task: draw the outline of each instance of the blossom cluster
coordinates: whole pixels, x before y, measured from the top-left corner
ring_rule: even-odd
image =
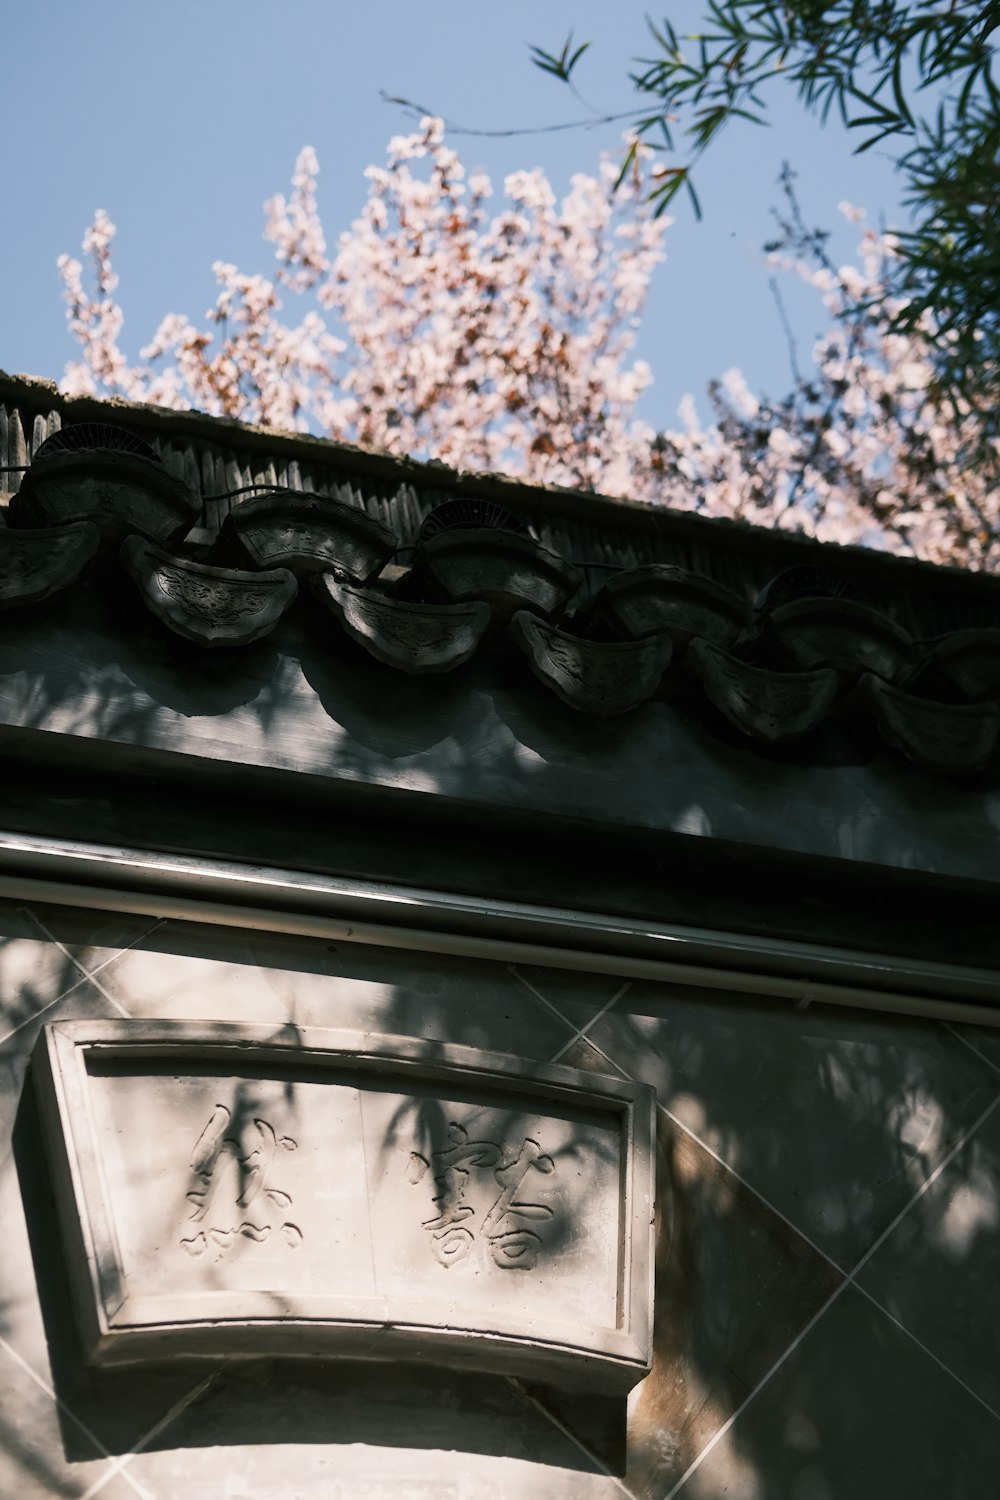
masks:
[[[965,567],[992,568],[1000,561],[1000,456],[973,402],[958,401],[938,388],[930,315],[910,334],[899,333],[896,316],[901,309],[887,290],[897,245],[893,236],[868,227],[863,210],[841,203],[843,216],[863,226],[857,265],[833,266],[822,248],[823,237],[786,223],[784,246],[770,255],[774,269],[800,277],[819,294],[830,318],[829,328],[812,349],[812,367],[780,402],[756,398],[735,369],[710,386],[714,422],[703,426],[691,401],[684,403],[685,430],[660,438],[664,464],[672,475],[697,486],[699,510],[807,533],[824,540],[873,546]]]
[[[758,399],[735,369],[710,386],[712,419],[703,424],[690,397],[682,404],[680,430],[657,432],[634,412],[652,372],[632,355],[644,303],[669,222],[649,210],[649,153],[637,145],[629,178],[616,186],[617,166],[604,160],[595,176],[577,175],[560,203],[540,170],[514,172],[503,183],[503,202],[492,210],[493,185],[483,172],[467,173],[436,119],[427,118],[416,132],[390,140],[386,165],[368,168],[368,201],[330,253],[316,204],[316,155],[308,148],[298,155],[290,196],[268,201],[265,232],[278,262],[273,279],[216,261],[217,298],[202,329],[178,314],[168,314],[134,366],[119,349],[122,320],[109,253],[115,226],[99,212],[83,243],[93,262],[94,294],[85,292],[81,262],[60,258],[70,328],[83,356],[67,368],[63,389],[187,407],[284,428],[306,429],[401,454],[749,521],[974,566],[991,566],[1000,554],[1000,495],[994,463],[984,460],[975,410],[937,397],[928,326],[902,336],[885,286],[895,242],[865,226],[861,211],[841,205],[863,228],[858,265],[834,267],[813,237],[789,227],[771,256],[776,271],[804,278],[826,303],[830,329],[813,350],[813,366],[780,402]],[[292,296],[308,303],[297,324],[283,320],[283,302]]]

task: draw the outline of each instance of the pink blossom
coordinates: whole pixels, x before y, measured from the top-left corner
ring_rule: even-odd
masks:
[[[667,220],[653,220],[649,203],[650,152],[637,150],[634,171],[615,193],[618,164],[603,160],[595,176],[577,174],[561,202],[538,169],[509,174],[494,215],[485,207],[494,190],[485,172],[466,173],[437,120],[428,118],[412,134],[392,138],[384,165],[367,169],[367,202],[329,254],[317,203],[318,162],[308,147],[297,158],[290,194],[267,201],[265,232],[278,264],[273,279],[216,261],[217,294],[201,328],[179,313],[165,317],[133,366],[120,348],[123,320],[111,258],[114,224],[100,211],[83,239],[93,290],[87,291],[81,261],[59,257],[68,322],[83,356],[66,368],[63,388],[74,393],[114,394],[324,434],[393,451],[661,504],[976,566],[1000,563],[1000,499],[992,466],[967,462],[981,441],[976,412],[938,400],[931,356],[932,318],[906,334],[891,325],[903,305],[886,297],[886,270],[897,250],[893,238],[865,228],[855,263],[837,269],[817,257],[814,244],[789,242],[771,256],[771,265],[810,287],[833,316],[813,351],[813,365],[781,401],[764,400],[732,369],[710,388],[711,418],[706,424],[689,396],[678,411],[680,430],[656,432],[635,416],[636,403],[653,378],[649,365],[632,355],[650,278],[663,257]],[[300,299],[301,314],[287,321],[282,300]],[[848,221],[862,223],[864,212],[842,203]]]

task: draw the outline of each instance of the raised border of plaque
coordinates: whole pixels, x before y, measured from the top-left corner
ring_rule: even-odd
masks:
[[[118,1020],[46,1024],[33,1052],[32,1071],[77,1321],[87,1362],[105,1366],[197,1359],[273,1356],[412,1360],[498,1372],[589,1391],[624,1394],[649,1372],[652,1346],[656,1094],[633,1081],[456,1045],[370,1033],[210,1022]]]

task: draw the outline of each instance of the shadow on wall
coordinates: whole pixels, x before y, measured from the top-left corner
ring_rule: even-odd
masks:
[[[14,1129],[13,1144],[47,1346],[48,1367],[59,1404],[64,1457],[72,1464],[94,1458],[99,1451],[125,1455],[141,1444],[144,1453],[178,1449],[259,1447],[263,1444],[369,1445],[375,1448],[421,1449],[520,1459],[593,1474],[624,1466],[625,1402],[575,1393],[576,1423],[590,1432],[588,1444],[568,1440],[538,1406],[544,1387],[528,1393],[509,1377],[417,1365],[287,1359],[217,1360],[120,1370],[88,1368],[78,1337],[61,1250],[59,1229],[33,1092],[24,1089]],[[23,1441],[11,1453],[27,1474],[45,1475],[45,1453]],[[239,1091],[231,1128],[238,1135],[240,1107],[248,1111],[242,1124],[252,1123],[252,1089]],[[573,1226],[565,1224],[546,1247],[554,1254]],[[159,1428],[164,1414],[183,1403],[183,1415]],[[419,1127],[434,1136],[440,1122],[427,1115]],[[294,1084],[290,1084],[289,1110],[295,1112]],[[197,1399],[187,1404],[191,1391],[202,1383]],[[402,1129],[402,1119],[393,1121],[393,1135]],[[59,1493],[55,1474],[51,1493]]]
[[[52,1203],[30,1090],[21,1095],[14,1144],[55,1388],[66,1409],[61,1437],[71,1462],[94,1456],[82,1424],[111,1453],[126,1453],[144,1438],[149,1451],[282,1442],[444,1449],[529,1459],[585,1473],[619,1472],[633,1495],[662,1499],[769,1373],[775,1372],[693,1476],[686,1490],[699,1497],[730,1492],[759,1500],[882,1496],[902,1477],[901,1493],[921,1493],[922,1474],[935,1492],[988,1499],[996,1465],[1000,1379],[995,1370],[1000,1259],[1000,1111],[972,1130],[998,1095],[996,1037],[869,1015],[788,1008],[646,984],[632,985],[606,1010],[618,981],[537,969],[525,976],[548,1004],[505,969],[474,961],[167,923],[101,970],[102,994],[127,1000],[134,1014],[270,1020],[276,1030],[335,1024],[547,1058],[573,1043],[563,1060],[577,1067],[626,1072],[656,1086],[661,1104],[655,1368],[634,1398],[626,1445],[620,1405],[521,1387],[498,1377],[393,1368],[256,1361],[191,1371],[95,1372],[83,1368],[67,1297]],[[53,970],[3,964],[5,1033],[15,1028],[21,1062],[35,1030],[29,1018],[69,989],[79,970],[61,954]],[[450,1123],[429,1097],[415,1125],[430,1149]],[[46,1457],[22,1443],[17,1460],[27,1474],[43,1472]],[[386,1150],[395,1150],[416,1122],[398,1117],[386,1132]],[[176,1421],[156,1426],[202,1379],[209,1382]],[[13,1297],[0,1310],[0,1333],[15,1339]],[[88,1014],[108,1014],[94,994]]]
[[[157,628],[138,598],[133,598],[116,575],[104,579],[99,573],[85,580],[68,600],[61,597],[19,611],[19,630],[0,646],[0,701],[4,720],[18,725],[138,745],[156,742],[156,727],[162,708],[186,718],[210,720],[246,707],[265,734],[277,719],[284,694],[281,664],[272,642],[265,640],[233,653],[208,651]]]
[[[588,1034],[603,1052],[656,1086],[663,1107],[657,1259],[656,1360],[631,1412],[627,1482],[637,1495],[663,1496],[712,1441],[716,1444],[682,1491],[693,1498],[729,1494],[765,1500],[934,1493],[988,1498],[1000,1455],[1000,1387],[993,1355],[1000,1326],[1000,1141],[998,1099],[997,1033],[955,1034],[943,1025],[823,1009],[803,1012],[718,994],[709,1002],[693,991],[637,985]],[[728,1432],[722,1428],[750,1396],[750,1403]]]
[[[35,1268],[30,1280],[11,1278],[23,1301],[40,1298],[45,1338],[32,1362],[51,1378],[62,1407],[60,1418],[65,1455],[74,1464],[100,1452],[128,1453],[141,1438],[148,1450],[233,1443],[262,1442],[259,1403],[276,1394],[276,1441],[357,1444],[361,1432],[372,1446],[440,1449],[519,1457],[583,1472],[600,1472],[602,1462],[564,1436],[514,1382],[496,1376],[394,1367],[391,1383],[377,1367],[252,1361],[235,1370],[212,1368],[210,1385],[181,1428],[171,1426],[149,1438],[150,1431],[202,1376],[191,1368],[109,1373],[85,1368],[72,1314],[33,1094],[20,1086],[29,1051],[44,1020],[113,1013],[111,1006],[127,1000],[136,1013],[262,1017],[266,1002],[287,1018],[274,1031],[294,1036],[300,1025],[325,1020],[424,1037],[431,1058],[445,1039],[509,1048],[526,1017],[538,1017],[541,1035],[523,1035],[523,1049],[549,1056],[560,1046],[563,1031],[504,970],[411,954],[404,960],[380,950],[338,952],[323,944],[167,924],[110,963],[107,948],[80,946],[79,933],[61,927],[58,910],[43,917],[72,949],[76,962],[37,940],[20,966],[22,983],[3,986],[4,1034],[12,1071],[10,1103],[21,1093],[13,1148]],[[449,1119],[430,1094],[403,1104],[387,1128],[385,1150],[404,1159],[403,1141],[433,1151],[448,1144]],[[603,1464],[622,1463],[625,1405],[578,1398],[579,1411],[604,1449]],[[254,1120],[255,1102],[245,1086],[237,1086],[231,1130],[237,1135]],[[331,980],[350,1015],[316,1014]],[[43,989],[36,978],[42,953],[59,961]],[[426,1204],[414,1196],[417,1218],[433,1213],[430,1182],[424,1184]],[[572,1224],[562,1223],[547,1238],[559,1243],[572,1234]],[[4,1317],[0,1331],[20,1342],[20,1329]],[[560,1164],[573,1156],[571,1139],[560,1148]],[[96,985],[80,978],[99,964]],[[119,981],[117,972],[125,962],[133,966]]]
[[[0,723],[15,744],[16,730],[45,731],[56,754],[59,734],[89,741],[96,754],[103,742],[198,757],[214,764],[289,769],[332,783],[357,781],[427,793],[502,810],[540,811],[623,829],[646,827],[907,868],[935,862],[971,873],[973,860],[988,858],[989,780],[967,787],[920,771],[874,738],[870,723],[851,714],[788,746],[770,747],[739,736],[684,678],[634,712],[602,721],[570,709],[533,678],[523,658],[498,651],[451,674],[411,678],[373,660],[343,635],[319,637],[298,620],[286,619],[274,636],[239,650],[213,651],[190,645],[161,627],[120,579],[93,575],[66,596],[20,611],[17,631],[0,641]]]

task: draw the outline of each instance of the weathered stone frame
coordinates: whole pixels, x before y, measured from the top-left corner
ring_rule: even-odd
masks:
[[[43,1028],[32,1057],[34,1084],[64,1246],[70,1293],[87,1361],[104,1366],[273,1355],[415,1360],[517,1375],[532,1380],[622,1396],[650,1372],[652,1353],[656,1093],[644,1084],[461,1046],[347,1031],[296,1028],[277,1035],[269,1026],[168,1021],[53,1022]],[[286,1310],[278,1315],[271,1293],[225,1293],[207,1310],[205,1297],[135,1298],[128,1295],[88,1092],[88,1059],[99,1055],[104,1062],[147,1064],[219,1063],[258,1067],[314,1067],[334,1076],[374,1074],[391,1084],[408,1082],[522,1098],[536,1108],[556,1100],[616,1118],[621,1137],[617,1328],[541,1324],[535,1319],[494,1320],[494,1327],[468,1326],[433,1318],[445,1305],[428,1306],[419,1292],[403,1304],[383,1297],[289,1296]]]

